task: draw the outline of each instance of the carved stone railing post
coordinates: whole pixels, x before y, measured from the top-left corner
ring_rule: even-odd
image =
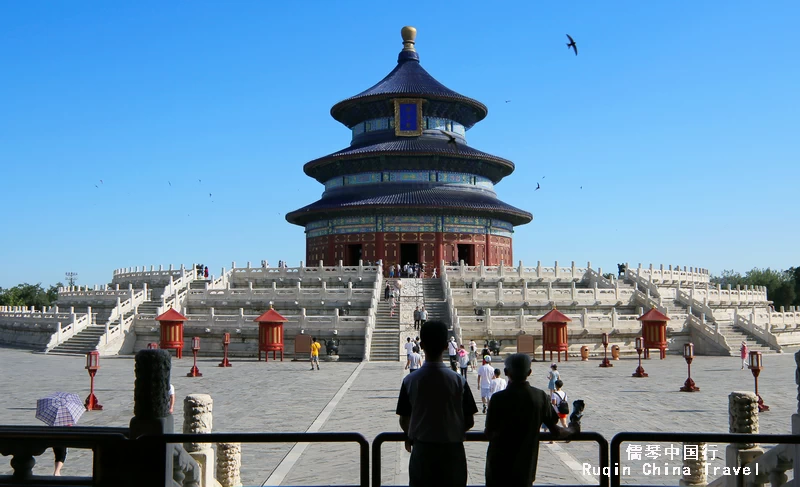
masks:
[[[706,443],[683,443],[683,450],[684,454],[683,463],[683,468],[689,468],[689,473],[684,473],[678,484],[682,486],[707,486],[707,478],[705,469],[706,455]],[[686,451],[696,451],[697,455],[687,455]]]
[[[216,479],[222,487],[241,487],[242,485],[240,474],[241,462],[241,443],[217,443],[217,450],[216,473]]]
[[[184,415],[183,434],[209,434],[212,430],[213,399],[207,394],[192,394],[185,397],[184,402]],[[214,453],[210,443],[185,443],[184,448],[200,467],[200,486],[205,487],[214,487],[213,469],[215,465]]]
[[[758,399],[754,392],[731,392],[729,396],[729,433],[759,434],[758,410]],[[758,447],[753,442],[743,444],[732,444],[726,447],[726,466],[732,469],[745,466],[762,454],[764,450]],[[726,476],[726,487],[742,487],[744,484],[742,476],[732,476]]]

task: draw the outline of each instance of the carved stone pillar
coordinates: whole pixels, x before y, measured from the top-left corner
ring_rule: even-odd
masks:
[[[707,485],[707,479],[705,471],[706,453],[706,443],[683,443],[683,453],[690,449],[696,449],[697,453],[696,458],[688,458],[684,453],[683,466],[684,468],[688,467],[690,470],[690,474],[684,474],[679,482],[680,486],[703,486]]]
[[[800,435],[800,351],[795,353],[796,371],[795,376],[798,387],[798,396],[797,394],[798,405],[797,412],[792,415],[792,434],[796,435]],[[800,479],[800,459],[800,449],[800,445],[794,445],[794,457],[795,459],[793,468],[794,472],[794,479]]]
[[[212,432],[212,425],[213,399],[207,394],[192,394],[185,397],[184,402],[184,415],[183,434],[207,434]],[[214,487],[213,469],[215,464],[215,455],[210,443],[185,443],[184,448],[200,466],[200,481],[202,487]]]
[[[729,433],[759,434],[758,412],[758,397],[752,392],[732,392],[729,396]],[[726,466],[732,469],[743,466],[752,461],[763,453],[764,449],[758,448],[753,442],[743,444],[732,444],[726,447]],[[744,484],[742,476],[726,476],[726,487],[740,487]]]
[[[241,444],[237,443],[217,443],[216,479],[222,487],[242,487],[240,475],[241,461]]]

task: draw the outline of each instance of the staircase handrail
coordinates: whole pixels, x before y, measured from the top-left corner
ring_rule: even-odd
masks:
[[[687,314],[687,321],[691,327],[698,331],[707,338],[718,345],[724,350],[730,353],[732,350],[725,337],[725,336],[720,333],[718,324],[705,321],[698,317],[692,314]]]
[[[232,275],[233,269],[229,269],[229,270],[223,273],[216,279],[212,280],[208,287],[210,289],[223,289],[227,288],[228,284],[230,281],[230,276]]]
[[[615,284],[610,280],[605,278],[603,275],[591,268],[587,268],[583,279],[588,280],[590,285],[594,285],[595,283],[601,288],[615,288]]]
[[[634,289],[634,295],[633,293],[634,300],[642,303],[644,309],[655,308],[662,313],[668,315],[668,309],[662,305],[660,299],[656,299],[650,295],[650,296],[638,289]]]
[[[382,291],[383,274],[382,263],[380,260],[378,263],[376,280],[373,286],[373,292],[371,298],[367,317],[367,321],[364,333],[364,352],[363,361],[369,361],[371,350],[371,340],[375,327],[377,319],[377,313]]]
[[[446,304],[453,330],[453,335],[455,336],[458,343],[462,343],[462,332],[459,318],[447,272],[447,266],[442,262],[440,275],[439,279],[440,279]]]
[[[651,296],[655,298],[660,298],[660,293],[657,285],[651,281],[642,277],[639,272],[642,268],[637,268],[637,272],[633,272],[631,269],[626,267],[624,273],[624,278],[633,282],[636,287],[641,287],[644,292],[649,291]]]
[[[679,288],[676,292],[676,300],[689,307],[692,312],[700,318],[704,316],[706,320],[713,322],[717,321],[714,317],[712,309],[707,304],[692,297],[691,294],[686,292]]]
[[[771,332],[771,327],[769,323],[766,323],[762,326],[750,319],[736,312],[735,311],[733,324],[753,336],[768,344],[769,347],[781,353],[782,348],[778,341],[777,336]]]

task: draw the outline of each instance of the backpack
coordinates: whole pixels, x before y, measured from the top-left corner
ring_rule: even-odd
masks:
[[[569,414],[569,405],[567,401],[567,395],[568,394],[564,393],[564,397],[559,396],[561,400],[557,407],[558,413],[561,414]]]

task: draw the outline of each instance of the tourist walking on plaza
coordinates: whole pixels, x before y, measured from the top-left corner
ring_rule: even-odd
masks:
[[[469,343],[469,358],[470,370],[473,371],[477,370],[477,345],[475,341],[471,339]]]
[[[175,389],[173,384],[170,384],[169,387],[168,391],[168,395],[169,413],[173,414],[174,410],[175,398]]]
[[[557,414],[561,424],[565,428],[567,427],[567,423],[566,419],[569,413],[569,406],[567,393],[563,390],[562,392],[563,382],[560,379],[555,381],[555,390],[551,396],[551,402],[555,411]]]
[[[467,462],[463,443],[465,434],[474,424],[473,415],[478,411],[467,381],[459,375],[447,369],[441,358],[447,346],[448,328],[442,321],[432,321],[422,325],[421,342],[428,359],[416,373],[411,373],[403,379],[396,410],[401,428],[407,434],[406,448],[411,454],[409,464],[409,487],[465,487],[467,482]]]
[[[459,348],[458,353],[458,361],[460,370],[462,377],[467,378],[467,372],[469,365],[469,358],[467,353],[462,343]]]
[[[487,413],[488,398],[489,400],[491,382],[494,377],[494,370],[491,364],[491,356],[487,355],[483,357],[483,365],[478,370],[478,387],[481,393],[481,397],[483,408],[483,413]]]
[[[451,369],[457,372],[458,346],[455,339],[456,338],[451,336],[450,340],[448,343],[448,352]]]
[[[557,364],[552,363],[550,367],[551,369],[548,374],[547,377],[549,381],[548,386],[550,396],[552,396],[555,391],[556,387],[555,385],[556,381],[560,378],[560,374],[557,370]]]
[[[414,329],[418,331],[420,324],[420,311],[419,306],[417,306],[414,311],[413,315],[414,321]]]
[[[747,364],[748,352],[748,347],[746,341],[743,340],[741,343],[740,352],[740,356],[742,361],[742,365],[741,369],[743,370]]]
[[[406,368],[408,368],[408,361],[411,354],[415,345],[412,341],[411,337],[407,337],[407,341],[404,345],[404,348],[406,352],[407,356],[407,361]]]
[[[500,369],[496,368],[494,370],[494,377],[491,382],[490,389],[489,404],[491,404],[491,399],[495,393],[504,390],[507,386],[507,381],[501,377],[501,373]]]
[[[319,370],[319,351],[322,345],[317,341],[316,337],[312,337],[312,342],[310,347],[311,357],[310,355],[311,365],[311,370],[314,370],[314,366],[316,363],[316,370]]]
[[[424,325],[428,318],[428,311],[426,310],[424,305],[423,304],[420,310],[420,327]]]
[[[545,392],[530,385],[527,380],[531,372],[531,360],[528,355],[517,353],[508,357],[505,362],[505,375],[511,380],[506,389],[498,392],[493,396],[486,418],[484,432],[489,441],[486,462],[486,487],[530,487],[535,479],[538,455],[540,426],[544,424],[560,439],[579,432],[579,425],[565,429],[558,426],[558,418]]]
[[[409,356],[408,361],[408,367],[409,373],[413,372],[421,367],[422,363],[422,358],[420,354],[420,349],[414,345],[412,352]]]

